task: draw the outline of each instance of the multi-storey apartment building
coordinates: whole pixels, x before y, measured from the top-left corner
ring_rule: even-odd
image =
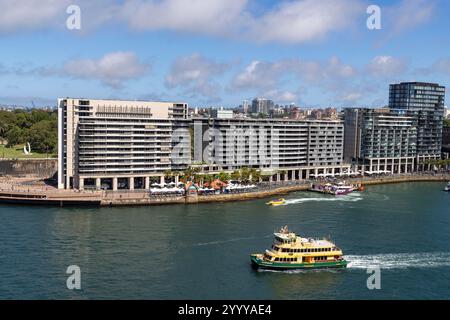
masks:
[[[344,130],[342,122],[338,121],[303,121],[264,119],[194,119],[194,162],[218,166],[220,170],[230,171],[244,167],[256,168],[268,172],[284,172],[282,180],[297,180],[306,179],[313,175],[322,174],[333,174],[341,172],[345,168],[349,168],[342,163]]]
[[[349,108],[344,110],[345,126],[344,159],[355,164],[360,168],[362,172],[378,172],[405,173],[414,171],[414,166],[416,154],[417,140],[417,119],[413,116],[404,115],[392,112],[388,109],[377,109]]]
[[[444,112],[445,108],[445,87],[439,85],[434,83],[411,82],[395,84],[390,85],[389,106],[392,111],[398,113],[411,115],[417,117],[417,144],[416,167],[417,169],[424,160],[435,159],[439,159],[441,156],[443,125]]]
[[[62,189],[104,188],[113,190],[122,189],[149,188],[150,177],[162,177],[165,170],[179,170],[184,168],[190,163],[190,140],[188,139],[187,104],[180,103],[79,99],[66,98],[58,100],[58,113],[59,121],[58,128],[59,148],[58,187]]]
[[[252,102],[252,104],[251,113],[256,114],[261,114],[268,115],[270,112],[274,107],[274,102],[271,100],[263,98],[255,98]]]

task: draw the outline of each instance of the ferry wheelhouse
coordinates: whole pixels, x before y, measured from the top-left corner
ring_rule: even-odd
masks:
[[[282,228],[279,232],[274,233],[275,238],[272,245],[271,249],[262,254],[251,254],[251,259],[253,267],[257,268],[277,270],[304,269],[329,268],[345,268],[348,262],[343,258],[343,254],[342,250],[329,240],[321,239],[303,238],[288,230],[287,226]]]

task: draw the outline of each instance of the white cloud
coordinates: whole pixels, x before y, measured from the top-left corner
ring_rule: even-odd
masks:
[[[425,23],[431,20],[435,11],[436,4],[436,0],[402,0],[401,2],[390,7],[386,8],[387,25],[386,28],[389,34],[393,36],[404,31],[408,31],[417,26]]]
[[[68,62],[63,66],[62,73],[76,78],[91,79],[96,79],[101,81],[107,85],[114,87],[120,87],[123,81],[137,78],[142,76],[149,70],[149,65],[140,62],[137,56],[132,52],[114,52],[105,55],[101,58],[97,60],[91,59],[87,59],[73,60]]]
[[[145,31],[167,30],[177,32],[223,37],[245,41],[260,42],[300,43],[322,39],[331,32],[347,30],[356,23],[359,14],[364,11],[360,1],[354,0],[285,0],[273,7],[267,8],[260,13],[255,12],[252,0],[130,0],[119,2],[112,0],[100,0],[96,1],[80,0],[0,0],[0,31],[15,31],[23,29],[35,30],[37,28],[52,26],[62,29],[68,16],[66,9],[71,3],[81,6],[82,31],[98,25],[122,23],[134,30]]]
[[[298,94],[287,90],[278,90],[274,89],[264,93],[263,96],[269,98],[278,103],[295,103],[299,100]]]
[[[231,89],[262,89],[267,90],[279,85],[282,80],[291,77],[298,79],[310,84],[351,78],[357,75],[357,70],[350,65],[344,64],[338,57],[333,56],[329,60],[324,62],[320,61],[295,59],[287,59],[274,62],[253,61],[240,73],[236,75],[231,84]]]
[[[278,5],[258,16],[252,13],[249,8],[249,0],[189,0],[175,0],[155,1],[131,0],[126,2],[121,12],[121,18],[127,22],[131,28],[139,30],[157,30],[161,29],[182,32],[187,32],[230,37],[260,42],[300,43],[319,39],[331,32],[350,28],[356,20],[359,13],[364,12],[362,4],[355,0],[305,0],[283,1]]]
[[[194,55],[179,58],[172,64],[170,72],[166,75],[165,83],[168,88],[180,87],[197,95],[216,100],[221,89],[215,80],[215,77],[221,76],[229,69],[229,65],[213,61],[198,54],[192,54]]]
[[[146,1],[140,0],[129,0],[124,5],[121,11],[121,17],[129,24],[131,28],[139,30],[156,30],[163,29],[175,31],[190,32],[205,34],[220,35],[229,34],[239,20],[245,17],[245,7],[248,0],[235,0],[231,1],[227,0],[167,0],[163,1],[155,0]]]
[[[402,59],[389,56],[376,56],[367,66],[367,70],[372,76],[381,77],[394,77],[403,75],[407,71],[408,65],[406,61]]]
[[[70,4],[70,0],[0,0],[0,32],[14,31],[18,30],[39,28],[47,26],[55,25],[56,23],[65,21],[66,17],[66,7]]]
[[[260,18],[253,18],[250,34],[251,38],[261,42],[269,42],[300,43],[308,41],[314,41],[322,38],[334,31],[348,30],[356,22],[358,15],[364,12],[364,8],[362,3],[354,0],[303,0],[301,1],[286,1],[282,3],[272,11],[268,12]]]

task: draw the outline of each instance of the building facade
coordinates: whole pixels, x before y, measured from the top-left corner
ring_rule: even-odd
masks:
[[[274,102],[271,100],[263,98],[256,98],[252,101],[252,105],[251,112],[253,114],[259,114],[268,115],[270,112],[274,107]]]
[[[416,168],[420,167],[422,162],[431,159],[440,159],[442,146],[443,123],[445,108],[445,87],[439,85],[434,83],[412,82],[396,84],[390,85],[389,104],[389,108],[396,113],[410,115],[417,118],[417,143]]]
[[[190,140],[185,138],[188,136],[189,124],[187,120],[188,105],[184,103],[172,103],[82,99],[66,99],[58,99],[58,189],[71,189],[100,188],[113,190],[124,189],[148,189],[151,177],[161,177],[166,170],[182,170],[190,163]]]
[[[264,119],[212,119],[194,119],[194,162],[215,166],[217,171],[231,171],[245,167],[260,169],[263,173],[284,172],[282,176],[275,179],[292,180],[298,180],[307,179],[314,175],[323,174],[332,175],[341,172],[349,167],[343,163],[343,149],[344,129],[342,121],[303,121]]]
[[[234,114],[233,110],[229,110],[221,108],[222,109],[212,109],[211,112],[210,116],[214,118],[227,119],[232,119],[234,116]]]
[[[345,137],[344,140],[344,159],[356,165],[362,174],[369,173],[406,173],[415,171],[415,161],[417,153],[417,121],[416,117],[399,114],[386,109],[349,108],[344,110]]]

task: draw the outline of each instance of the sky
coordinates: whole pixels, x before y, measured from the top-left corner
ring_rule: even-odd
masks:
[[[269,98],[280,104],[295,103],[303,107],[381,107],[387,104],[389,84],[404,81],[425,81],[450,86],[450,1],[444,0],[282,0],[77,0],[0,0],[0,104],[39,105],[56,105],[57,97],[73,97],[187,102],[194,107],[219,106],[234,107],[255,97]],[[380,29],[368,28],[367,22],[374,22],[370,4],[380,8]]]

